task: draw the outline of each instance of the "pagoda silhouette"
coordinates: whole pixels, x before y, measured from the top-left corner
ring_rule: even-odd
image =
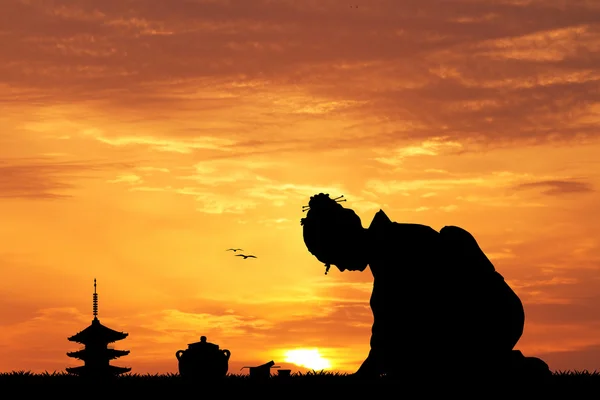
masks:
[[[68,338],[69,341],[83,344],[85,347],[77,351],[68,352],[67,356],[85,361],[83,366],[66,368],[68,373],[78,375],[84,377],[114,377],[132,370],[127,368],[110,365],[110,360],[125,356],[129,354],[130,350],[116,350],[108,344],[127,338],[128,333],[120,332],[111,329],[101,324],[97,317],[98,313],[98,295],[96,291],[96,279],[94,279],[93,308],[93,319],[91,325],[78,333]]]

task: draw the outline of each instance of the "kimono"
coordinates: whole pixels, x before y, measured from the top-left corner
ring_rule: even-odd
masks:
[[[520,299],[504,280],[468,232],[458,227],[446,226],[438,232],[425,225],[392,222],[381,209],[375,216],[368,229],[369,266],[375,279],[370,304],[374,319],[369,354],[355,375],[369,377],[399,375],[406,377],[409,370],[419,373],[429,370],[440,370],[457,372],[492,367],[508,357],[523,333],[525,314]]]

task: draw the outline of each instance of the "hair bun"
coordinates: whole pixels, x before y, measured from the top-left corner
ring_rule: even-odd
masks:
[[[330,210],[337,206],[341,207],[340,202],[346,201],[343,195],[333,199],[329,198],[329,194],[320,193],[310,197],[308,206],[303,206],[303,211],[316,210],[317,212],[322,211]]]

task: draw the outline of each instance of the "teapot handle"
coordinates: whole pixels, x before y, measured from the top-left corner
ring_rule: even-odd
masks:
[[[225,356],[228,361],[231,355],[231,352],[227,349],[223,349],[222,351]]]
[[[183,350],[179,350],[176,352],[176,356],[177,360],[180,360],[181,357],[184,352]]]

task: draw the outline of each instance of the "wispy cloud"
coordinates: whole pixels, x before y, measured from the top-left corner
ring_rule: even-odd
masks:
[[[531,189],[536,190],[541,190],[544,195],[560,195],[576,193],[587,193],[593,191],[591,184],[588,182],[571,181],[561,180],[547,180],[543,181],[524,183],[520,184],[515,187],[518,190],[524,190]]]
[[[120,175],[113,179],[106,181],[109,183],[119,183],[138,184],[143,183],[143,181],[141,177],[137,175],[133,174],[129,174],[125,175]]]
[[[386,155],[385,156],[373,158],[377,161],[387,165],[396,166],[402,163],[406,157],[427,156],[434,156],[451,151],[461,151],[463,147],[461,144],[455,141],[446,141],[442,138],[434,138],[431,140],[423,141],[420,145],[416,145],[403,147],[399,147],[394,149],[387,149],[377,150],[381,153]]]
[[[148,172],[150,173],[155,172],[168,173],[171,171],[167,168],[161,167],[143,166],[141,167],[137,167],[136,169],[143,172]]]
[[[351,10],[343,0],[301,5],[250,0],[241,5],[218,1],[193,3],[174,0],[168,9],[158,0],[126,7],[116,0],[107,0],[99,6],[76,2],[64,6],[20,1],[7,2],[3,15],[7,16],[0,40],[3,84],[11,88],[11,100],[19,102],[27,90],[43,91],[53,98],[69,101],[95,101],[97,105],[116,114],[142,106],[154,112],[146,118],[165,117],[165,111],[189,112],[191,101],[197,113],[234,110],[250,98],[263,109],[254,110],[266,124],[286,125],[276,116],[324,118],[359,115],[362,123],[380,131],[380,142],[410,138],[431,139],[444,135],[455,141],[467,139],[498,145],[531,141],[582,140],[597,136],[598,109],[596,95],[600,77],[597,72],[600,37],[596,24],[600,11],[591,2],[572,2],[565,8],[559,0],[540,2],[471,1],[459,0],[448,4],[425,0],[416,5],[384,1]],[[197,150],[234,145],[233,140],[214,136],[176,141],[166,132],[155,136],[128,134],[97,138],[113,146],[146,145],[158,150],[185,154]]]
[[[93,137],[100,142],[119,147],[124,146],[139,145],[146,146],[152,149],[160,151],[186,154],[198,149],[202,149],[226,151],[235,141],[230,139],[215,137],[198,137],[190,139],[169,139],[141,136],[126,136],[106,137],[96,129],[83,131],[84,133]]]
[[[77,188],[77,182],[83,179],[98,176],[98,172],[132,167],[125,164],[105,162],[107,163],[89,161],[79,162],[55,162],[42,159],[18,159],[16,160],[0,160],[0,197],[5,198],[40,199],[57,199],[70,197],[73,189]]]

